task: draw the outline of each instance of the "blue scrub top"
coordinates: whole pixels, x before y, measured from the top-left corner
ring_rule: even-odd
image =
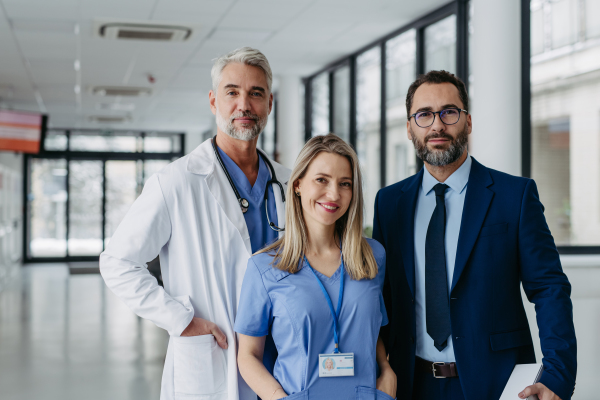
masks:
[[[261,156],[259,156],[259,169],[257,178],[254,185],[252,186],[243,172],[231,158],[219,148],[218,149],[225,166],[233,181],[235,186],[241,197],[247,199],[249,203],[249,207],[244,216],[249,233],[252,251],[254,253],[278,238],[278,233],[269,227],[265,213],[264,194],[266,183],[271,179],[270,170]],[[270,220],[276,225],[278,224],[276,206],[273,191],[273,185],[269,185],[268,202]]]
[[[385,252],[382,245],[372,239],[367,239],[373,251],[379,270],[375,279],[352,280],[345,272],[343,301],[339,318],[340,330],[340,353],[355,353],[355,375],[351,377],[337,377],[319,378],[318,367],[318,355],[324,353],[332,353],[334,348],[333,329],[333,320],[325,298],[314,276],[304,261],[299,271],[294,275],[271,266],[272,255],[264,253],[253,256],[249,261],[243,284],[234,328],[236,332],[250,336],[261,337],[271,332],[279,353],[273,374],[288,395],[289,400],[309,398],[313,400],[324,399],[391,399],[391,397],[375,390],[377,374],[376,345],[380,328],[388,323],[382,292],[385,270]],[[341,265],[331,278],[314,271],[325,287],[336,308],[342,272]]]

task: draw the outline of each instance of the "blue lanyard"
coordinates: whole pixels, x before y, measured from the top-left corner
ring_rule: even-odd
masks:
[[[330,297],[326,290],[321,281],[317,276],[314,270],[304,255],[304,260],[309,267],[314,276],[318,283],[324,295],[329,307],[331,314],[333,318],[334,330],[334,340],[335,344],[334,353],[339,353],[339,325],[338,320],[341,309],[342,301],[343,297],[344,281],[344,266],[343,255],[342,258],[341,267],[340,286],[338,300],[337,311],[334,311],[333,305]]]

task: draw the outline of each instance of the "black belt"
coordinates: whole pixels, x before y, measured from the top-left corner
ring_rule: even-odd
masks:
[[[432,374],[436,378],[445,378],[458,377],[458,371],[455,362],[435,362],[429,361],[416,357],[415,364],[415,371],[421,373],[427,373]]]

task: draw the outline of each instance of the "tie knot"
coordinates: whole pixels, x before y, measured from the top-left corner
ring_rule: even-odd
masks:
[[[446,190],[449,186],[445,184],[441,183],[439,183],[435,185],[433,189],[434,189],[436,196],[444,196]]]

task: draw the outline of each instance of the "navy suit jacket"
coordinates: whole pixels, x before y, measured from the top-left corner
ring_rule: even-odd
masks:
[[[545,219],[535,183],[530,179],[512,176],[485,167],[473,159],[464,205],[449,303],[455,354],[459,377],[466,399],[498,399],[515,365],[521,363],[535,363],[535,357],[532,339],[520,291],[521,282],[528,299],[535,304],[543,357],[544,371],[540,381],[563,400],[571,399],[576,377],[576,342],[570,296],[571,286],[562,269],[558,253]],[[414,299],[415,295],[414,228],[415,208],[423,174],[422,169],[418,174],[380,190],[376,197],[373,235],[386,249],[387,261],[384,297],[390,324],[381,330],[391,365],[398,377],[398,399],[411,399],[414,374],[416,332]]]

